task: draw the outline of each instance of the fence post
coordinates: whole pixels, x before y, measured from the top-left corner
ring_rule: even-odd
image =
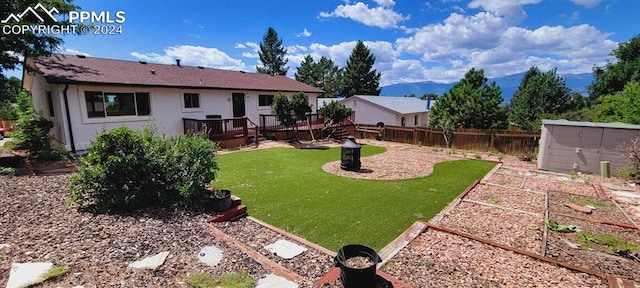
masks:
[[[488,147],[492,150],[494,149],[494,145],[495,131],[492,131],[490,135],[491,135],[490,138],[490,147]]]
[[[415,127],[413,127],[413,145],[417,145],[417,128]]]

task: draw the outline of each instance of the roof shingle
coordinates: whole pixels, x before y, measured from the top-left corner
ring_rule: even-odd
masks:
[[[36,67],[50,83],[91,84],[143,86],[213,89],[250,90],[293,92],[322,93],[320,89],[284,76],[275,76],[264,74],[198,67],[170,65],[90,57],[82,57],[74,55],[54,54],[48,57],[41,57],[33,59]]]

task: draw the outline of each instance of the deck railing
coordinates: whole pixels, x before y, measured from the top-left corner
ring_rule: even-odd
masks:
[[[307,120],[300,120],[292,127],[287,127],[281,124],[276,115],[264,114],[260,114],[260,128],[263,134],[277,132],[294,130],[294,127],[297,126],[298,130],[305,130],[323,128],[324,126],[324,121],[323,117],[319,114],[307,114]],[[355,118],[354,113],[352,113],[347,120],[343,121],[342,125],[351,125]]]
[[[239,118],[223,119],[199,119],[183,118],[184,130],[184,134],[202,133],[206,134],[209,139],[216,142],[225,140],[229,140],[248,136],[248,118],[244,117]]]

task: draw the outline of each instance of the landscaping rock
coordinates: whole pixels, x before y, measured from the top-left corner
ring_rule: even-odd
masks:
[[[153,256],[148,257],[138,261],[131,263],[128,267],[136,269],[155,269],[162,265],[165,261],[170,252],[166,251],[157,254]]]
[[[16,288],[29,286],[38,282],[40,277],[50,269],[53,267],[53,263],[49,262],[38,262],[34,263],[13,263],[11,269],[9,279],[6,286],[8,288]]]
[[[587,213],[585,214],[590,214],[592,213],[592,209],[588,208],[587,207],[571,203],[565,203],[564,205],[578,212]]]
[[[256,288],[295,288],[299,287],[298,284],[297,284],[277,275],[274,274],[270,274],[266,276],[266,277],[259,280],[256,286]]]
[[[12,245],[6,244],[0,244],[0,249],[7,248],[8,248]]]
[[[198,257],[199,261],[205,264],[210,266],[214,266],[218,264],[223,258],[223,254],[222,250],[216,247],[212,246],[207,246],[203,248],[199,251]]]
[[[301,246],[286,240],[277,240],[275,243],[265,246],[265,249],[285,259],[291,259],[302,253],[308,249]]]

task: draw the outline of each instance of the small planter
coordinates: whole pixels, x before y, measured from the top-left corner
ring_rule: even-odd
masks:
[[[341,272],[341,280],[345,288],[360,287],[376,287],[377,280],[376,271],[376,264],[382,261],[378,253],[371,248],[363,245],[355,244],[351,244],[342,247],[334,258],[335,266],[339,267]]]
[[[210,202],[209,207],[215,212],[222,212],[228,210],[231,206],[232,203],[231,198],[231,191],[224,189],[217,189],[213,188],[209,197]]]

